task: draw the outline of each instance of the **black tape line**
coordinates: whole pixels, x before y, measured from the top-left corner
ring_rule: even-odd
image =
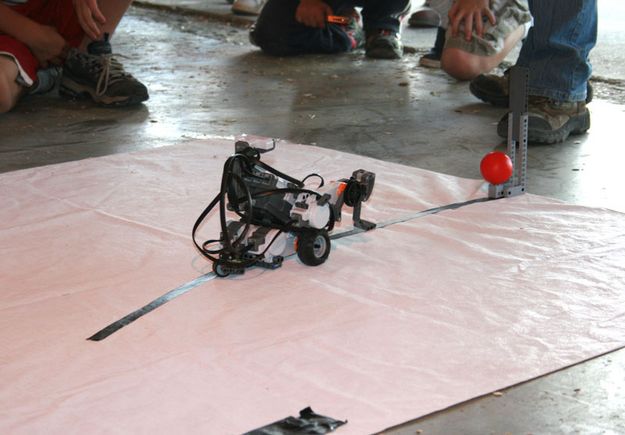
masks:
[[[93,341],[100,341],[104,339],[143,316],[170,301],[182,295],[196,287],[216,277],[212,272],[200,276],[168,292],[144,306],[105,327],[87,339]]]
[[[105,339],[114,333],[152,311],[170,301],[182,295],[196,287],[216,277],[212,272],[200,276],[168,292],[144,306],[127,315],[97,332],[87,339],[93,341],[100,341]],[[443,211],[457,209],[471,204],[489,201],[491,198],[485,197],[446,205],[437,207],[411,214],[398,218],[382,222],[377,224],[376,228],[382,228],[399,223],[407,222],[422,217],[438,213]],[[365,232],[366,231],[358,227],[344,232],[334,234],[329,237],[333,240],[336,240]]]
[[[378,229],[390,226],[395,224],[407,222],[419,218],[438,213],[443,211],[456,209],[473,204],[489,201],[496,198],[481,197],[483,198],[479,198],[461,202],[449,204],[442,206],[436,207],[407,215],[402,217],[389,220],[378,223],[374,229]],[[353,228],[353,229],[331,235],[329,239],[335,240],[366,232],[366,230],[359,228]]]

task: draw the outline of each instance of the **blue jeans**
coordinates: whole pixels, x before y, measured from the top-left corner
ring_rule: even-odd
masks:
[[[311,53],[337,53],[351,50],[351,40],[340,25],[329,24],[323,29],[308,27],[295,20],[295,13],[300,1],[294,0],[268,0],[256,22],[250,36],[254,43],[267,53],[272,55],[283,56]],[[390,30],[396,33],[400,33],[400,19],[410,11],[410,0],[324,0],[332,9],[335,15],[345,14],[348,9],[355,7],[362,7],[363,26],[366,33],[370,29],[381,29]]]
[[[546,97],[559,101],[583,101],[586,97],[587,82],[591,75],[592,69],[588,57],[591,50],[595,45],[597,37],[597,0],[529,0],[530,10],[534,18],[534,24],[523,43],[517,64],[529,68],[529,94]]]

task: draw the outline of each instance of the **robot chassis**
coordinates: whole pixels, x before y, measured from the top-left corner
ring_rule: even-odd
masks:
[[[340,220],[343,204],[353,208],[353,225],[366,231],[375,228],[375,224],[360,218],[361,205],[369,199],[375,183],[375,174],[361,169],[354,171],[350,178],[326,183],[320,175],[313,173],[300,180],[291,177],[275,169],[261,161],[261,154],[275,149],[275,142],[270,149],[255,148],[243,141],[236,141],[235,154],[229,157],[224,165],[220,191],[198,218],[192,230],[193,242],[203,256],[213,262],[213,271],[220,277],[244,273],[245,269],[255,266],[273,269],[280,267],[285,257],[296,254],[304,265],[316,266],[325,262],[330,252],[331,244],[329,233]],[[214,207],[218,207],[221,226],[220,238],[198,243],[196,239],[196,231]],[[305,187],[305,182],[311,178],[317,178],[320,182],[316,188]],[[238,217],[230,220],[227,212]]]

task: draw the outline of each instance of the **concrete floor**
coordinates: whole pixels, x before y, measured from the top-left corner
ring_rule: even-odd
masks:
[[[186,140],[214,136],[260,135],[332,148],[464,177],[479,178],[479,161],[486,152],[502,146],[494,127],[503,111],[480,103],[469,94],[467,84],[454,81],[439,71],[417,67],[418,56],[433,43],[434,29],[405,29],[404,40],[413,50],[400,61],[365,60],[362,53],[277,59],[264,56],[247,42],[246,26],[253,21],[246,17],[232,17],[224,0],[149,0],[136,3],[122,22],[113,42],[115,51],[124,55],[123,64],[150,88],[151,99],[143,106],[121,110],[94,107],[90,102],[61,100],[56,92],[24,99],[13,112],[0,117],[0,172],[110,154],[176,144]],[[493,434],[625,433],[625,392],[622,386],[625,375],[625,351],[621,350],[503,391],[465,403],[387,431],[394,434],[434,433]],[[528,191],[572,202],[605,207],[625,212],[625,196],[620,192],[624,142],[618,125],[625,123],[625,37],[620,29],[625,8],[618,0],[602,0],[600,42],[594,53],[596,99],[592,104],[593,126],[589,134],[572,138],[561,145],[530,147]]]

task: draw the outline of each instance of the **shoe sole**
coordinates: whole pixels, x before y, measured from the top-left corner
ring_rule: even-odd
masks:
[[[258,9],[254,9],[250,8],[250,9],[242,7],[238,7],[236,8],[232,7],[231,10],[233,14],[239,15],[256,16],[260,15],[260,10]]]
[[[366,56],[370,58],[377,59],[386,59],[390,60],[401,59],[402,56],[394,53],[392,54],[389,53],[384,50],[371,50],[366,52]]]
[[[441,68],[441,64],[440,60],[434,60],[423,57],[419,59],[419,66],[425,67],[428,68],[439,69]]]
[[[365,46],[365,55],[370,58],[379,59],[401,59],[403,55],[403,47],[400,53],[395,52],[391,47],[385,46],[377,46],[379,47],[374,47],[367,49]]]
[[[425,19],[421,20],[409,20],[408,23],[409,27],[414,28],[436,28],[440,26],[440,19],[438,20],[430,20]]]
[[[586,133],[589,128],[591,123],[590,118],[590,112],[586,111],[584,114],[570,119],[560,129],[553,131],[538,131],[535,129],[528,128],[528,142],[536,144],[553,144],[563,142],[571,135],[578,135]],[[498,124],[497,131],[498,135],[503,138],[506,138],[508,133],[508,122]]]
[[[64,76],[59,88],[59,94],[63,96],[75,99],[79,99],[84,98],[89,99],[100,105],[111,107],[112,106],[118,107],[136,105],[140,104],[149,99],[149,96],[112,97],[106,96],[97,96],[90,87],[86,86],[65,77]]]

